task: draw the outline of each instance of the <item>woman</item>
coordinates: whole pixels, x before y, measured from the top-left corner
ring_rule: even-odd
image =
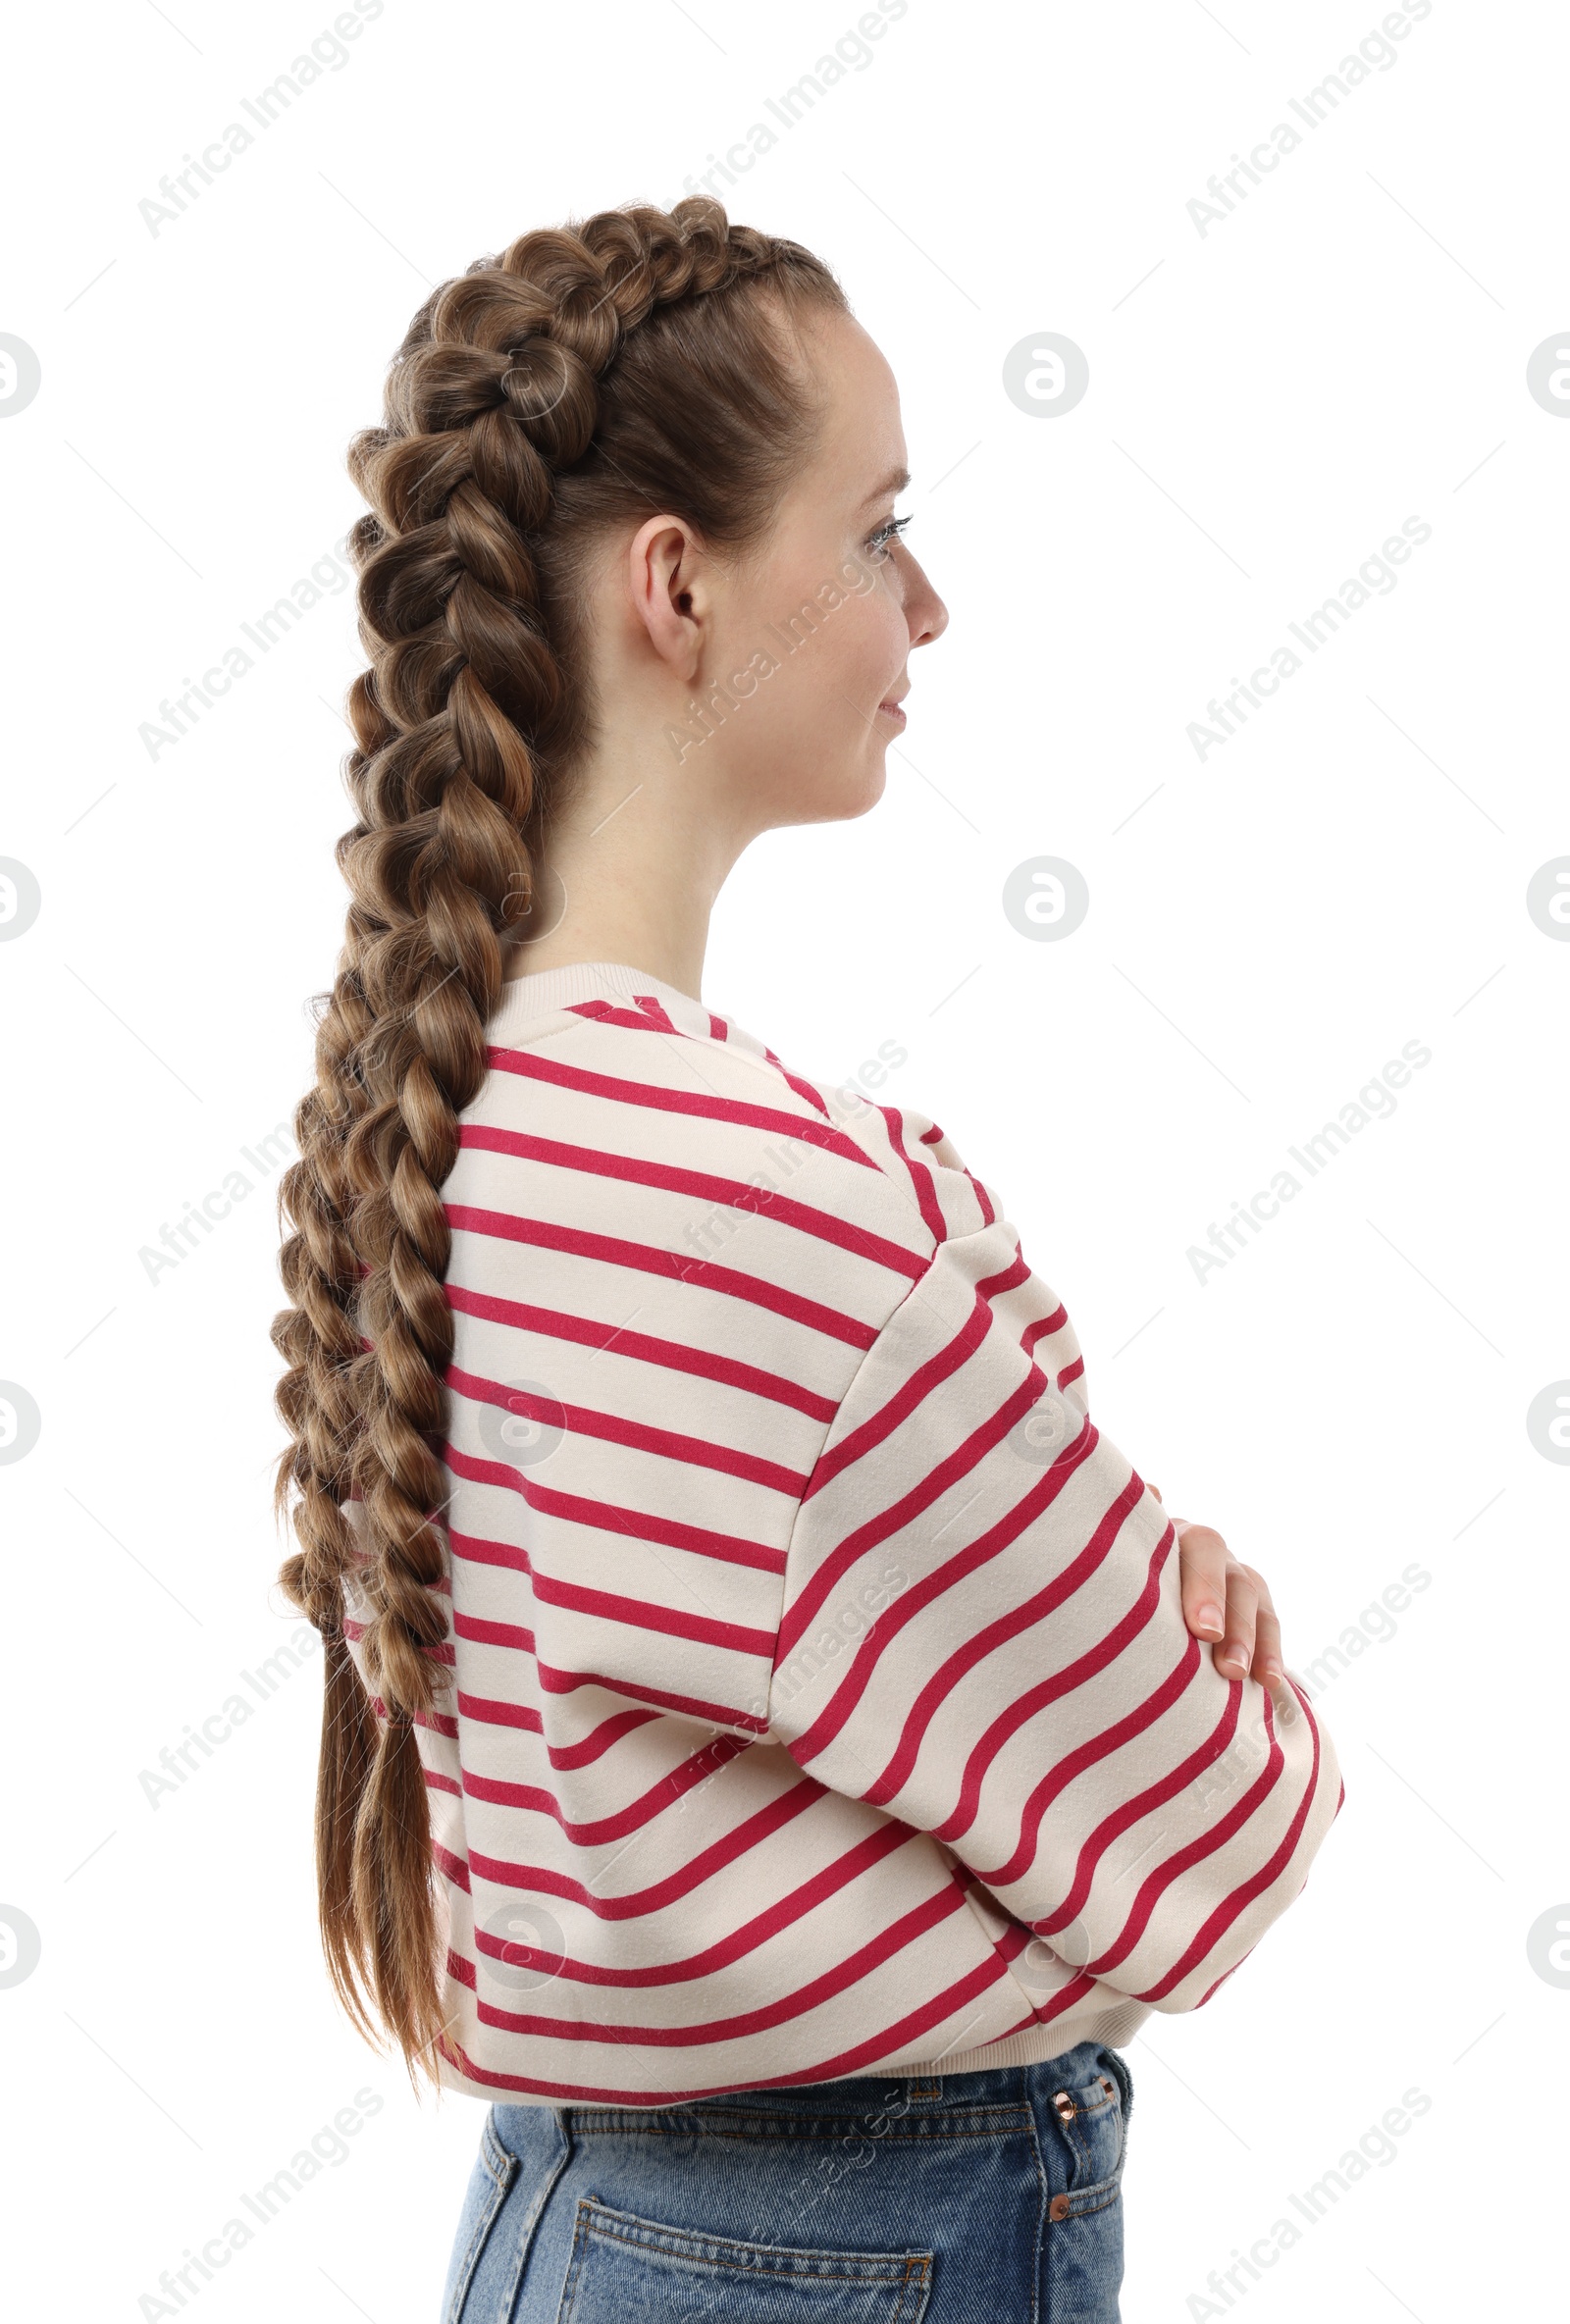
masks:
[[[354,826],[339,849],[353,904],[288,1181],[280,1408],[294,1440],[280,1473],[303,1545],[282,1577],[328,1643],[317,1837],[325,1950],[345,2005],[394,2036],[414,2073],[492,2101],[445,2292],[446,2324],[545,2318],[1115,2318],[1129,2040],[1150,2009],[1197,2007],[1293,1898],[1340,1801],[1335,1756],[1282,1664],[1268,1590],[1210,1531],[1180,1528],[1088,1416],[1077,1345],[1060,1301],[1027,1267],[998,1200],[926,1117],[813,1084],[699,997],[709,909],[736,856],[769,827],[861,815],[878,800],[916,647],[948,621],[891,511],[907,466],[893,378],[823,264],[696,199],[532,233],[440,288],[417,316],[350,467],[372,507],[354,536],[369,671],[352,688]]]

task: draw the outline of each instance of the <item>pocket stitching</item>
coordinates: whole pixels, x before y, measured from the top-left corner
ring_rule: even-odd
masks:
[[[760,2144],[774,2141],[831,2143],[857,2132],[864,2134],[868,2115],[798,2116],[742,2110],[673,2120],[648,2111],[611,2114],[604,2110],[573,2109],[573,2131],[578,2137],[706,2136]],[[1027,2104],[1003,2102],[946,2109],[928,2116],[912,2114],[896,2117],[900,2127],[876,2134],[880,2142],[989,2139],[1011,2132],[1029,2132],[1032,2118]],[[884,2110],[867,2110],[874,2120]]]
[[[464,2259],[455,2282],[445,2324],[461,2324],[462,2315],[484,2248],[496,2220],[505,2201],[518,2161],[495,2139],[489,2112],[482,2132],[481,2155],[492,2182],[492,2193],[478,2215]],[[503,2158],[504,2166],[499,2176],[487,2151],[488,2142],[494,2143]]]
[[[492,2111],[488,2110],[482,2129],[481,2155],[494,2182],[504,2191],[507,2187],[517,2166],[517,2158],[501,2143],[495,2131]]]
[[[579,2197],[574,2245],[596,2238],[658,2256],[687,2259],[756,2281],[777,2278],[787,2281],[907,2285],[913,2280],[928,2283],[934,2254],[927,2252],[862,2253],[804,2250],[794,2247],[749,2244],[611,2210],[592,2195]],[[769,2259],[856,2262],[854,2268],[761,2268],[726,2257],[727,2252],[754,2253]],[[624,2232],[622,2223],[649,2231],[647,2236]]]
[[[566,2133],[560,2112],[553,2109],[557,2145],[555,2158],[535,2189],[531,2202],[518,2224],[512,2277],[505,2293],[504,2316],[511,2317],[517,2303],[519,2289],[532,2252],[542,2217],[571,2155],[573,2143]]]
[[[1119,2173],[1090,2187],[1069,2193],[1071,2207],[1061,2218],[1050,2222],[1053,2227],[1066,2226],[1075,2219],[1094,2215],[1122,2198],[1121,2168]]]

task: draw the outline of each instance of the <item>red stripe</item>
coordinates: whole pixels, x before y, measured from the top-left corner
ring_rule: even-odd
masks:
[[[934,1188],[931,1170],[924,1162],[918,1163],[906,1149],[902,1133],[902,1117],[896,1109],[880,1105],[877,1110],[883,1118],[891,1145],[906,1166],[923,1220],[938,1244],[948,1240],[948,1226]]]
[[[1314,1746],[1309,1782],[1284,1838],[1268,1862],[1212,1912],[1180,1958],[1165,1978],[1138,1998],[1156,2002],[1166,1997],[1209,1951],[1250,1902],[1272,1885],[1293,1854],[1318,1786],[1321,1755],[1320,1734],[1304,1692],[1293,1682],[1293,1690],[1309,1718]],[[1269,1722],[1273,1716],[1267,1692],[1265,1715]]]
[[[862,1795],[867,1803],[882,1806],[898,1794],[915,1764],[922,1738],[941,1704],[969,1670],[1009,1640],[1040,1623],[1072,1596],[1108,1554],[1124,1520],[1112,1521],[1126,1496],[1121,1494],[1077,1556],[1043,1589],[962,1643],[921,1687],[905,1721],[896,1749],[876,1782]],[[1170,1524],[1151,1556],[1144,1590],[1118,1624],[1080,1657],[1017,1699],[986,1730],[966,1765],[959,1800],[945,1828],[957,1833],[968,1829],[978,1804],[982,1773],[1010,1735],[1046,1705],[1069,1694],[1111,1664],[1145,1626],[1159,1603],[1160,1575],[1177,1536]],[[867,1635],[875,1637],[881,1615]]]
[[[539,1052],[488,1048],[486,1060],[494,1069],[617,1103],[763,1130],[811,1145],[876,1171],[877,1163],[859,1145],[830,1124],[778,1109],[591,1071]],[[821,1113],[827,1111],[819,1095],[787,1075],[783,1077]],[[668,1021],[654,1029],[674,1032]]]
[[[963,1171],[974,1193],[982,1214],[983,1225],[989,1227],[995,1223],[996,1215],[984,1185],[971,1173],[968,1170]]]
[[[488,1295],[448,1282],[445,1287],[447,1304],[454,1312],[602,1351],[614,1346],[618,1355],[728,1385],[801,1412],[816,1420],[831,1420],[837,1409],[836,1401],[779,1375],[706,1350],[594,1319]]]
[[[1045,2024],[1066,2013],[1085,1996],[1093,1988],[1095,1981],[1089,1974],[1080,1973],[1048,2001],[1038,2006],[1035,2013],[1038,2022]]]
[[[699,1694],[675,1694],[670,1687],[641,1687],[627,1678],[608,1678],[601,1671],[562,1671],[535,1656],[535,1667],[546,1694],[572,1694],[577,1687],[603,1687],[606,1694],[626,1694],[637,1703],[653,1703],[656,1711],[673,1711],[686,1720],[703,1720],[704,1727],[745,1727],[756,1733],[767,1733],[767,1720],[731,1703],[708,1703]]]
[[[650,1030],[650,1010],[658,1010],[658,1018],[655,1028],[676,1035],[677,1029],[654,995],[633,996],[637,1007],[619,1007],[603,999],[592,999],[568,1006],[570,1012],[598,1022],[612,1024],[625,1029]]]
[[[1266,1715],[1272,1735],[1266,1764],[1255,1782],[1221,1822],[1157,1866],[1138,1889],[1128,1919],[1112,1947],[1087,1966],[1100,1978],[1127,1956],[1142,1936],[1161,1896],[1181,1875],[1224,1847],[1250,1820],[1276,1786],[1285,1768],[1284,1754],[1276,1735],[1267,1699]]]
[[[1011,1428],[1046,1388],[1045,1376],[1034,1369],[996,1412],[896,1502],[853,1529],[815,1571],[782,1618],[775,1667],[784,1661],[839,1579],[866,1551],[907,1524],[970,1471]],[[1088,1421],[1072,1448],[1075,1467],[1101,1441]],[[1027,1494],[1017,1508],[1029,1509],[1033,1495]]]
[[[647,2108],[721,2095],[735,2090],[785,2088],[841,2078],[877,2059],[898,2052],[965,2007],[977,1993],[1011,1974],[994,1953],[988,1959],[887,2028],[829,2058],[786,2074],[681,2090],[661,2089],[656,2100],[647,2086],[633,2090],[551,2082],[479,2067],[450,2034],[439,2038],[438,2048],[464,2077],[484,2087],[528,2092],[536,2095],[583,2104],[636,2105]]]
[[[1021,1334],[1020,1344],[1025,1353],[1031,1354],[1041,1338],[1055,1334],[1063,1328],[1068,1320],[1066,1310],[1061,1302],[1051,1315],[1029,1323]]]
[[[1009,2030],[1011,2034],[1044,2023],[1062,2014],[1092,1988],[1096,1981],[1092,1974],[1082,1969],[1047,2002],[1034,2006],[1027,2017]],[[1011,1964],[1026,1949],[1031,1940],[1032,1931],[1016,1923],[995,1943],[999,1956]],[[979,1889],[979,1884],[970,1884]]]
[[[454,1629],[457,1636],[476,1643],[498,1645],[534,1656],[536,1651],[535,1633],[525,1627],[460,1612],[454,1615]]]
[[[651,1273],[760,1307],[864,1352],[875,1343],[878,1328],[824,1304],[706,1259],[540,1219],[458,1205],[444,1205],[448,1226],[603,1262],[608,1265]]]
[[[874,1262],[914,1282],[925,1270],[926,1258],[779,1192],[715,1174],[592,1149],[469,1121],[460,1125],[459,1146],[500,1153],[567,1169],[687,1195],[751,1214],[765,1213],[771,1220]]]
[[[709,1726],[738,1728],[759,1734],[767,1732],[768,1719],[733,1706],[722,1705],[635,1682],[623,1677],[609,1677],[592,1672],[570,1672],[552,1667],[537,1659],[536,1664],[540,1684],[549,1693],[566,1694],[584,1686],[594,1686]]]
[[[1149,1730],[1181,1695],[1201,1665],[1198,1641],[1186,1634],[1183,1652],[1166,1678],[1133,1710],[1066,1756],[1036,1784],[1023,1805],[1019,1841],[1006,1863],[989,1871],[973,1865],[976,1877],[991,1888],[1008,1885],[1020,1879],[1034,1861],[1041,1823],[1051,1802],[1088,1768],[1111,1756],[1126,1742]],[[938,1827],[933,1834],[940,1837],[943,1828]]]
[[[966,1911],[965,1898],[947,1885],[890,1924],[836,1964],[792,1992],[730,2016],[675,2026],[641,2025],[506,2011],[481,1999],[476,2005],[479,2022],[523,2036],[570,2040],[634,2042],[654,2047],[686,2047],[747,2038],[795,2021],[858,1984],[958,1911]]]
[[[772,1654],[775,1634],[702,1615],[692,1614],[633,1596],[625,1596],[541,1575],[537,1569],[531,1580],[536,1601],[625,1625],[646,1632],[684,1638],[767,1660]]]
[[[737,1738],[721,1735],[646,1789],[643,1794],[612,1814],[586,1822],[570,1821],[551,1792],[541,1787],[483,1776],[463,1768],[461,1782],[447,1787],[487,1802],[546,1816],[555,1822],[573,1846],[590,1847],[621,1838],[648,1826],[661,1811],[675,1806],[729,1760],[753,1747]]]
[[[708,1468],[799,1500],[807,1484],[807,1477],[778,1464],[709,1440],[654,1426],[592,1408],[562,1403],[548,1395],[534,1395],[521,1388],[463,1371],[450,1363],[443,1376],[447,1389],[471,1402],[487,1405],[564,1427],[567,1432],[607,1441],[683,1465]]]
[[[654,1029],[679,1039],[694,1040],[703,1038],[673,1021],[663,1003],[653,993],[638,993],[631,996],[632,1007],[619,1006],[604,999],[592,999],[568,1006],[571,1013],[623,1029],[642,1030]],[[710,1029],[723,1022],[709,1013]]]
[[[471,1695],[460,1690],[457,1698],[460,1715],[473,1722],[505,1727],[543,1734],[543,1722],[539,1710],[518,1704]],[[643,1715],[652,1718],[654,1713]]]
[[[829,1121],[833,1120],[830,1110],[820,1091],[811,1082],[783,1065],[777,1059],[771,1059],[771,1062],[793,1092],[810,1104]],[[877,1167],[871,1157],[859,1147],[855,1150],[864,1161]],[[855,1143],[836,1130],[836,1137],[843,1137],[847,1147]]]
[[[448,1526],[448,1539],[454,1558],[532,1575],[533,1567],[529,1552],[519,1544],[495,1540],[462,1532]]]
[[[1014,1259],[1006,1268],[992,1276],[978,1281],[976,1288],[979,1296],[992,1300],[1020,1287],[1030,1279],[1030,1272],[1017,1242]]]
[[[598,1895],[592,1887],[550,1867],[521,1864],[487,1856],[470,1847],[470,1872],[493,1884],[561,1897],[586,1907],[599,1919],[615,1921],[635,1919],[665,1909],[770,1838],[823,1794],[824,1785],[804,1775],[785,1792],[648,1888],[615,1896]]]
[[[1070,1925],[1076,1918],[1090,1891],[1096,1869],[1110,1844],[1122,1833],[1171,1802],[1224,1754],[1235,1736],[1241,1709],[1241,1680],[1229,1684],[1228,1701],[1209,1737],[1163,1777],[1115,1808],[1086,1837],[1077,1855],[1073,1877],[1060,1904],[1035,1925],[1047,1937]]]
[[[909,1588],[880,1616],[855,1653],[845,1675],[818,1719],[788,1747],[801,1764],[819,1754],[843,1728],[867,1687],[880,1657],[897,1634],[913,1618],[1008,1549],[1059,1496],[1086,1456],[1078,1448],[1088,1429],[1055,1461],[1023,1498],[972,1541]],[[1109,1517],[1104,1517],[1090,1544],[1060,1580],[1078,1575],[1066,1596],[1100,1564],[1123,1523],[1120,1513],[1108,1531]]]
[[[478,1617],[456,1616],[457,1633],[476,1642],[497,1644],[531,1655],[540,1687],[549,1694],[567,1694],[587,1685],[712,1726],[738,1728],[756,1733],[767,1732],[767,1718],[733,1706],[725,1706],[638,1683],[623,1677],[609,1677],[597,1672],[569,1670],[550,1665],[539,1657],[532,1632],[522,1627],[481,1622]]]
[[[547,1757],[553,1768],[575,1770],[595,1763],[628,1733],[656,1720],[659,1715],[651,1709],[628,1709],[603,1720],[577,1742],[569,1744],[547,1743]],[[545,1735],[541,1712],[509,1701],[498,1701],[459,1692],[457,1698],[459,1714],[475,1724],[499,1725]]]
[[[540,1574],[521,1547],[454,1535],[454,1555],[476,1562],[506,1567],[529,1574],[535,1602],[590,1614],[649,1631],[687,1638],[766,1659],[772,1656],[774,1633],[677,1610],[635,1596],[617,1594]],[[478,1617],[455,1616],[455,1633],[535,1651],[534,1634],[524,1628],[506,1636],[496,1634],[514,1626],[479,1624]]]
[[[530,1509],[598,1530],[685,1550],[726,1564],[779,1575],[785,1573],[786,1552],[765,1544],[546,1487],[515,1469],[463,1454],[449,1444],[443,1449],[442,1460],[453,1474],[474,1482],[495,1484],[520,1495]]]
[[[950,1342],[906,1378],[899,1390],[883,1407],[820,1455],[802,1498],[811,1498],[835,1476],[883,1440],[979,1345],[993,1319],[990,1304],[991,1286],[977,1284],[971,1314]],[[1050,1384],[1043,1372],[1037,1394],[1044,1393]]]
[[[499,1957],[506,1949],[524,1957],[524,1965],[545,1968],[564,1980],[583,1985],[632,1989],[695,1982],[728,1968],[839,1892],[918,1835],[891,1819],[795,1888],[726,1936],[694,1954],[676,1960],[630,1966],[602,1964],[544,1953],[526,1946],[509,1946],[476,1927],[475,1939],[479,1950]]]
[[[838,1474],[884,1440],[945,1380],[951,1376],[984,1340],[991,1319],[985,1305],[977,1298],[967,1320],[949,1342],[905,1378],[898,1390],[880,1409],[821,1454],[806,1485],[803,1499],[811,1499]],[[1042,1392],[1048,1386],[1044,1374],[1041,1379]]]

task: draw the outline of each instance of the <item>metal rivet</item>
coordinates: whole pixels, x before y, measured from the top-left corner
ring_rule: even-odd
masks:
[[[1060,2092],[1053,2096],[1051,2103],[1060,2120],[1068,2122],[1073,2119],[1077,2111],[1074,2099],[1066,2092]]]
[[[1063,2220],[1068,2215],[1071,2208],[1071,2197],[1066,2194],[1059,2194],[1052,2197],[1049,2206],[1049,2218],[1055,2222]]]

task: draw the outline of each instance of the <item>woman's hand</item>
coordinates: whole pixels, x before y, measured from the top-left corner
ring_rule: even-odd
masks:
[[[1230,1556],[1224,1539],[1214,1529],[1188,1521],[1172,1520],[1178,1541],[1182,1609],[1190,1633],[1214,1643],[1214,1662],[1225,1678],[1235,1679],[1251,1675],[1274,1692],[1284,1683],[1279,1622],[1267,1584],[1257,1571]],[[1149,1488],[1160,1501],[1160,1488]]]

